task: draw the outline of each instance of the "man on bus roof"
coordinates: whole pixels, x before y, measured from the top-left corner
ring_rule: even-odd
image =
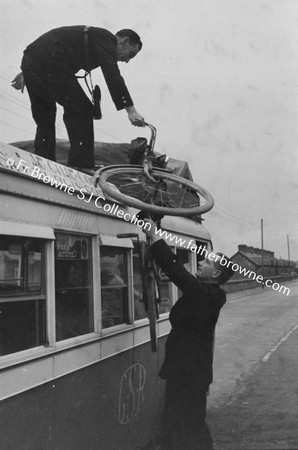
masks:
[[[138,34],[131,29],[123,29],[114,34],[103,28],[79,26],[68,26],[54,29],[42,35],[25,49],[21,66],[22,72],[18,74],[12,82],[14,88],[23,91],[26,84],[31,103],[32,114],[37,126],[35,141],[35,153],[41,156],[55,161],[55,134],[56,102],[64,107],[63,119],[69,136],[70,148],[68,163],[71,167],[90,169],[94,166],[94,146],[93,105],[80,85],[75,74],[82,68],[87,72],[100,66],[117,111],[125,109],[132,125],[141,127],[144,119],[137,111],[118,67],[119,60],[127,63],[138,54],[142,47],[142,43]]]
[[[233,274],[229,258],[220,253],[215,254],[214,261],[207,257],[205,261],[200,261],[198,270],[195,276],[188,272],[183,265],[178,262],[177,257],[171,250],[164,240],[159,238],[155,233],[155,225],[153,221],[146,220],[152,225],[143,229],[144,233],[151,238],[152,242],[150,253],[160,267],[182,292],[182,296],[172,307],[169,317],[172,328],[166,342],[165,358],[159,373],[160,377],[166,380],[165,420],[164,429],[162,433],[166,439],[166,450],[213,450],[213,445],[211,435],[205,420],[207,392],[213,379],[213,344],[215,328],[221,308],[226,303],[226,294],[219,286],[228,280]],[[221,261],[227,261],[223,266]]]

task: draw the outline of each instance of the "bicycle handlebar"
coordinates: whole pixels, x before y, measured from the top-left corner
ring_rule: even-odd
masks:
[[[142,122],[142,123],[144,126],[149,128],[151,132],[150,140],[149,145],[151,151],[152,153],[155,145],[156,137],[157,132],[155,127],[152,125],[146,122]]]

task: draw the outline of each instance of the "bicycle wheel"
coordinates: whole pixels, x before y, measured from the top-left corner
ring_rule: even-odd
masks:
[[[96,174],[96,180],[105,195],[124,204],[135,208],[153,213],[164,215],[183,216],[192,216],[208,212],[214,206],[214,201],[211,195],[208,191],[192,181],[183,178],[162,169],[153,168],[151,174],[158,182],[154,183],[147,178],[145,174],[142,166],[123,165],[107,166],[99,170]]]

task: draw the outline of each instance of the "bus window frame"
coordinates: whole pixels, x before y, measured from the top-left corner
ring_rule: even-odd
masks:
[[[48,256],[51,251],[51,247],[55,245],[55,236],[52,228],[48,227],[37,227],[29,225],[19,233],[15,233],[15,229],[16,224],[11,227],[13,234],[8,232],[9,227],[3,230],[2,236],[12,237],[20,237],[41,240],[41,289],[37,292],[32,292],[28,291],[23,293],[10,293],[6,298],[1,296],[0,302],[35,301],[33,300],[44,301],[45,313],[45,340],[44,344],[39,345],[4,355],[0,355],[0,369],[31,360],[44,354],[45,350],[48,354],[48,349],[50,340],[51,320],[50,316],[51,312],[50,291],[49,284],[47,281],[48,272],[50,269],[48,265]],[[38,237],[34,236],[34,232],[38,229],[39,231],[44,228],[47,232],[38,233]],[[18,227],[21,225],[17,222]]]
[[[46,236],[40,234],[38,238],[43,240],[43,262],[44,266],[43,275],[43,292],[45,297],[46,317],[46,341],[44,345],[39,346],[27,349],[0,357],[0,369],[12,367],[19,364],[30,362],[48,355],[52,355],[58,352],[74,349],[78,346],[85,345],[106,338],[118,335],[140,327],[148,326],[148,317],[135,320],[134,315],[133,268],[133,240],[120,239],[115,236],[110,236],[103,233],[84,233],[79,230],[74,230],[46,227],[43,226],[38,229],[47,229]],[[56,342],[55,317],[55,248],[56,233],[83,235],[91,239],[92,263],[92,270],[91,270],[93,293],[92,292],[93,309],[94,331],[89,333]],[[115,246],[127,249],[128,285],[128,305],[129,323],[120,324],[106,329],[102,329],[101,313],[101,283],[98,274],[98,267],[100,267],[100,250],[103,235],[105,241],[113,242]],[[173,297],[173,306],[178,299],[178,290],[174,283],[170,281],[170,284]],[[195,271],[197,257],[196,253],[192,252],[191,263],[192,271]],[[167,320],[170,311],[160,314],[159,322]],[[213,247],[211,241],[199,240],[204,242],[208,251]],[[176,254],[176,252],[178,246],[173,249]],[[26,235],[25,237],[36,237],[34,236]],[[10,232],[6,234],[11,236]]]
[[[60,350],[66,348],[70,348],[81,344],[86,343],[95,338],[93,337],[98,337],[98,333],[95,328],[96,324],[95,317],[95,307],[96,299],[95,301],[94,269],[94,255],[93,251],[95,247],[94,240],[97,242],[98,236],[93,234],[81,232],[76,230],[62,229],[55,228],[55,238],[57,238],[57,234],[64,235],[68,235],[85,237],[90,240],[90,244],[91,256],[90,260],[91,262],[90,274],[92,278],[91,287],[92,290],[91,295],[91,299],[89,299],[89,306],[91,304],[93,312],[89,318],[89,323],[92,322],[93,330],[87,333],[76,336],[71,337],[57,341],[56,338],[56,296],[55,263],[56,259],[55,246],[55,241],[53,248],[53,277],[54,283],[52,287],[53,289],[53,297],[52,309],[51,313],[53,317],[53,328],[52,335],[54,339],[52,341],[54,347]]]
[[[99,280],[99,293],[100,299],[97,314],[97,325],[100,335],[103,337],[120,332],[124,330],[128,330],[134,327],[134,304],[133,281],[133,242],[131,238],[120,238],[102,233],[100,233],[98,237],[99,261],[98,267],[101,268],[101,247],[121,248],[125,250],[125,256],[127,268],[127,312],[128,318],[126,323],[117,324],[103,329],[102,322],[102,288],[100,272],[96,271],[96,275]]]
[[[94,330],[88,333],[80,335],[59,341],[56,340],[56,315],[55,282],[55,243],[53,243],[53,248],[51,252],[52,259],[48,267],[52,266],[52,301],[50,305],[50,313],[51,317],[50,322],[52,326],[52,331],[49,335],[49,339],[50,353],[54,354],[58,352],[74,349],[79,346],[91,343],[98,340],[101,336],[100,323],[100,315],[101,301],[99,279],[96,269],[99,265],[99,234],[86,233],[76,230],[55,228],[55,233],[80,235],[90,239],[91,241],[90,247],[92,256],[91,261],[92,292],[93,310],[93,314],[92,321]]]

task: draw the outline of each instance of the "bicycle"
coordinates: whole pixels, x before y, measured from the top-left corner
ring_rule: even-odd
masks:
[[[208,212],[214,206],[214,201],[210,193],[196,183],[178,176],[166,169],[155,167],[156,159],[154,148],[156,137],[156,128],[152,125],[145,122],[142,124],[151,130],[150,142],[145,147],[142,165],[114,165],[101,168],[94,174],[95,186],[99,185],[104,195],[123,204],[139,209],[155,221],[160,220],[164,215],[185,216],[194,216]],[[143,297],[146,310],[148,314],[150,328],[151,348],[153,352],[157,352],[157,335],[156,324],[158,317],[158,305],[160,301],[159,284],[156,267],[152,259],[146,257],[144,246],[139,244],[139,255],[142,269],[143,289]],[[118,237],[137,237],[139,235],[132,233],[118,235]],[[149,239],[146,244],[150,245]]]
[[[160,303],[161,297],[160,298],[159,278],[154,262],[148,255],[146,252],[145,243],[139,241],[139,237],[137,233],[122,233],[117,235],[118,238],[127,238],[136,239],[138,245],[138,249],[142,282],[142,296],[145,309],[148,315],[150,332],[151,350],[156,353],[157,349],[157,321],[159,317],[158,307],[158,303]]]
[[[114,165],[101,168],[95,172],[95,186],[99,185],[104,195],[123,204],[145,211],[162,216],[164,215],[179,216],[194,216],[208,212],[214,206],[214,201],[210,193],[205,189],[192,181],[176,175],[168,169],[159,168],[154,166],[156,160],[156,156],[154,152],[154,147],[156,139],[156,128],[152,125],[144,122],[143,125],[149,128],[151,132],[150,140],[145,149],[143,161],[143,165]]]

